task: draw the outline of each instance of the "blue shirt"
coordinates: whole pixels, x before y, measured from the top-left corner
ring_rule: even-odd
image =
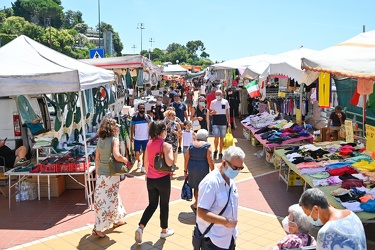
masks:
[[[186,121],[185,120],[185,116],[184,113],[187,109],[185,103],[184,103],[180,101],[179,103],[173,102],[169,105],[172,106],[175,108],[176,115],[181,121],[182,122]]]

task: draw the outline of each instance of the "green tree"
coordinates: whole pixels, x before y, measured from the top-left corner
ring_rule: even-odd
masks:
[[[83,19],[82,18],[82,13],[79,11],[76,12],[76,11],[69,10],[64,13],[63,28],[67,29],[71,29],[76,26],[75,25],[79,24],[84,23]]]
[[[106,31],[111,31],[112,33],[112,41],[114,49],[117,55],[121,55],[121,52],[123,48],[123,45],[119,36],[117,32],[116,33],[111,25],[104,22],[101,22],[100,25],[100,33],[102,38],[103,36],[103,32]],[[96,29],[99,30],[99,28],[97,25]]]
[[[166,49],[168,53],[173,53],[173,52],[178,50],[180,48],[184,48],[184,46],[180,44],[176,43],[171,43],[173,44],[168,45],[167,49]]]
[[[87,24],[83,23],[80,23],[76,24],[73,28],[73,29],[82,34],[86,34],[88,29],[89,28]]]
[[[16,16],[12,16],[10,17],[5,19],[1,24],[0,29],[2,33],[9,34],[22,35],[23,33],[23,27],[28,23],[24,18]]]

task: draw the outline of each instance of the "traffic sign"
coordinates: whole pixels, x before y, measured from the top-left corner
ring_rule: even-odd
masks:
[[[93,59],[104,58],[104,49],[102,48],[97,48],[95,49],[90,49],[90,59]]]

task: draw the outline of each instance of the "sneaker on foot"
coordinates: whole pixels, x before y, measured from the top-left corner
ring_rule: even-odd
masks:
[[[135,232],[135,240],[137,243],[141,243],[142,242],[142,238],[143,232],[141,228],[139,227]]]
[[[19,160],[16,165],[19,166],[26,166],[30,164],[31,160],[27,160],[26,158],[23,158]]]
[[[218,151],[214,151],[213,158],[216,159],[217,157]]]
[[[164,233],[165,232],[161,232],[160,237],[160,238],[164,239],[174,234],[174,230],[172,229],[167,228],[166,232]]]
[[[141,168],[141,164],[142,163],[138,162],[137,167],[137,169],[140,169]]]
[[[143,165],[141,168],[141,172],[144,173],[145,173],[145,167]]]
[[[178,153],[181,153],[182,151],[181,147],[178,147]]]
[[[222,159],[223,156],[224,155],[220,153],[219,155],[219,159]]]

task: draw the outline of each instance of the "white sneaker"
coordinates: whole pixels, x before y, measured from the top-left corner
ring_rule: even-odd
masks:
[[[145,167],[143,165],[141,168],[141,172],[144,173],[145,173]]]
[[[142,243],[142,238],[143,232],[141,228],[139,227],[135,232],[135,241],[138,243]]]
[[[172,229],[167,228],[166,232],[165,233],[161,232],[160,237],[160,238],[164,239],[174,234],[174,230]]]
[[[140,169],[141,168],[141,164],[142,163],[138,162],[137,167],[137,169]]]

